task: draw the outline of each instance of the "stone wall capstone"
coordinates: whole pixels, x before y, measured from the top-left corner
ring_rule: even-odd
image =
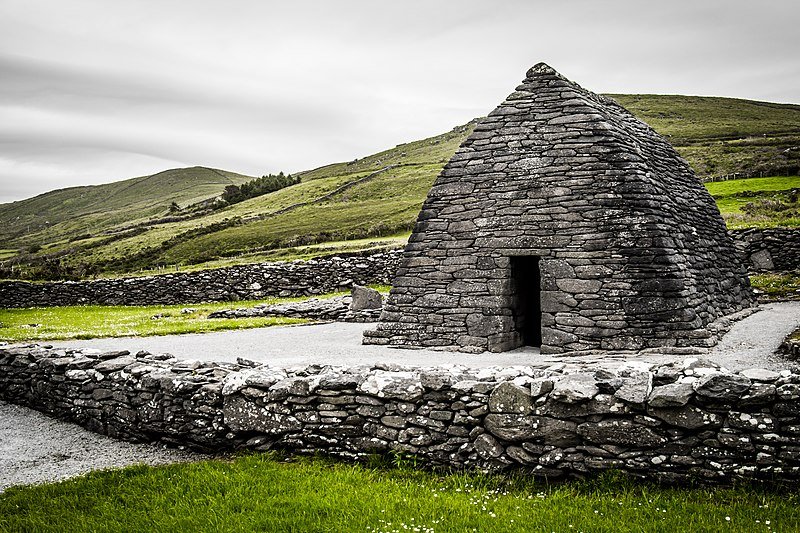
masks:
[[[37,346],[0,347],[0,398],[79,423],[90,430],[131,441],[162,442],[209,451],[240,449],[281,449],[359,459],[392,450],[414,454],[427,464],[498,471],[515,468],[542,477],[584,476],[610,469],[667,481],[683,480],[725,482],[738,478],[796,481],[800,478],[800,373],[754,369],[733,373],[697,358],[659,366],[632,362],[613,369],[548,364],[472,370],[465,367],[407,368],[389,364],[349,368],[315,365],[297,368],[273,368],[242,361],[238,364],[201,362],[141,353],[55,350]]]

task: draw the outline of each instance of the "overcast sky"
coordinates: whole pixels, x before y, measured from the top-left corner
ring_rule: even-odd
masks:
[[[448,1],[164,0],[0,0],[0,202],[17,200],[60,187],[108,182],[184,166],[202,165],[256,175],[280,171],[293,172],[370,154],[396,144],[438,134],[490,111],[511,92],[530,66],[542,60],[583,86],[597,92],[717,95],[800,104],[800,46],[797,39],[800,10],[799,1],[677,0],[662,2],[585,0]]]

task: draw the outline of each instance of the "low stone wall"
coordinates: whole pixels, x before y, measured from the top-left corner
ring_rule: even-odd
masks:
[[[734,230],[730,231],[737,249],[744,259],[751,272],[784,271],[800,270],[800,228],[774,228],[766,229],[750,228],[752,229]]]
[[[257,299],[276,296],[286,297],[316,295],[349,289],[354,283],[364,285],[373,283],[390,284],[397,269],[402,252],[398,250],[363,256],[339,257],[302,261],[263,263],[184,273],[180,272],[143,277],[36,283],[20,281],[0,281],[0,307],[9,308],[93,304],[126,305],[179,304]]]
[[[382,365],[349,369],[326,366],[283,369],[247,364],[199,363],[156,355],[60,351],[34,346],[0,348],[0,397],[76,422],[92,430],[131,441],[160,441],[214,451],[242,448],[287,450],[357,458],[393,450],[414,454],[428,464],[501,470],[520,467],[533,475],[551,477],[582,476],[613,468],[648,478],[726,482],[738,477],[797,481],[800,475],[800,374],[753,369],[732,374],[699,359],[655,367],[641,363],[624,365],[613,372],[563,364],[474,370],[458,367],[419,369]]]
[[[374,322],[378,320],[381,312],[381,308],[369,309],[351,310],[352,296],[337,296],[332,298],[322,299],[312,298],[296,302],[281,304],[262,304],[247,308],[239,308],[215,311],[208,315],[209,319],[222,318],[242,318],[271,316],[297,318],[328,321],[355,322]]]

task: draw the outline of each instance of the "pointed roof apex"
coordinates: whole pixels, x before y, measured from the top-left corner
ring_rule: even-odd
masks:
[[[557,71],[547,64],[543,62],[539,62],[528,70],[525,77],[532,78],[543,75],[546,76],[553,76],[562,77]]]

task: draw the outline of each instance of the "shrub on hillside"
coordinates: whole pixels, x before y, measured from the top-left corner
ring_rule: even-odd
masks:
[[[244,183],[239,186],[233,185],[226,186],[221,198],[228,204],[232,204],[236,203],[282,189],[300,182],[300,178],[287,175],[281,172],[277,175],[269,174]]]

